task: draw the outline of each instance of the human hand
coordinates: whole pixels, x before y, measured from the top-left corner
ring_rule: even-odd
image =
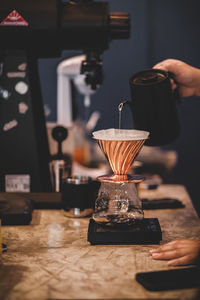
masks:
[[[168,265],[171,266],[176,266],[192,264],[198,263],[200,258],[200,241],[197,241],[189,239],[184,239],[186,240],[176,240],[163,245],[155,249],[150,250],[150,254],[151,254],[153,259],[158,260],[169,260]]]
[[[179,93],[180,97],[199,96],[200,96],[200,69],[195,68],[179,60],[173,59],[167,59],[163,61],[156,64],[153,68],[156,69],[161,69],[174,74],[174,79],[176,80],[171,79],[170,81],[171,81],[172,90],[178,88]]]

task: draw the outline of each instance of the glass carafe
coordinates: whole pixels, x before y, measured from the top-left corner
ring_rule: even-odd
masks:
[[[93,215],[93,219],[98,223],[104,225],[110,226],[121,225],[132,225],[137,220],[143,219],[144,215],[142,209],[142,203],[138,196],[136,184],[133,182],[103,182],[102,180],[98,195],[95,204],[95,210]]]

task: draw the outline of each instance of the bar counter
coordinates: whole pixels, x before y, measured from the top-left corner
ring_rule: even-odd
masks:
[[[170,269],[165,261],[153,261],[148,251],[156,245],[106,245],[91,246],[87,241],[87,233],[89,218],[68,218],[64,216],[62,210],[34,210],[31,224],[27,226],[2,226],[3,242],[7,244],[8,251],[2,255],[3,263],[0,267],[0,299],[12,300],[79,299],[200,299],[200,289],[188,289],[159,292],[151,292],[144,289],[135,279],[135,273],[157,270]],[[175,239],[190,238],[196,239],[200,237],[200,221],[192,205],[188,193],[182,185],[162,185],[156,190],[140,190],[140,197],[153,198],[171,197],[179,199],[185,204],[185,208],[156,210],[145,210],[145,217],[158,217],[163,233],[162,244]]]

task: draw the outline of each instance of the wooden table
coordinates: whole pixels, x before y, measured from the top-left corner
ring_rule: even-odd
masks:
[[[71,219],[64,216],[61,210],[34,210],[32,224],[28,226],[2,226],[3,241],[8,245],[8,252],[3,254],[3,263],[0,267],[0,299],[12,300],[75,299],[200,299],[200,289],[189,289],[161,292],[151,292],[144,289],[135,279],[135,273],[154,270],[168,269],[166,261],[153,261],[149,254],[149,250],[155,246],[149,245],[91,246],[87,241],[88,219]],[[185,208],[144,211],[146,217],[158,217],[163,231],[163,243],[179,238],[199,238],[200,228],[200,221],[193,208],[189,197],[184,187],[179,185],[162,185],[155,191],[141,191],[140,196],[149,198],[172,197],[180,199],[186,206]]]

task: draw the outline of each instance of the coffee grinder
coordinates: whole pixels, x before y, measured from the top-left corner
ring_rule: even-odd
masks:
[[[59,57],[62,50],[82,50],[85,56],[80,66],[79,73],[85,76],[85,81],[94,91],[103,81],[102,58],[103,52],[109,48],[110,41],[118,39],[125,39],[129,37],[130,31],[130,16],[126,13],[110,13],[108,2],[96,2],[92,0],[71,0],[67,1],[55,0],[28,1],[22,0],[2,0],[0,8],[0,108],[0,137],[1,141],[0,156],[0,192],[52,192],[49,164],[50,158],[42,98],[38,68],[38,58]],[[67,106],[66,113],[71,109]]]
[[[95,204],[95,210],[93,216],[90,220],[88,232],[88,241],[92,244],[154,244],[159,243],[162,238],[161,229],[157,218],[144,218],[144,214],[142,210],[142,203],[138,196],[136,184],[140,182],[145,178],[139,175],[129,175],[128,173],[135,159],[149,135],[149,132],[137,130],[106,129],[94,132],[93,135],[97,141],[102,151],[105,155],[114,173],[113,175],[97,177],[101,184]]]
[[[0,192],[6,197],[5,201],[16,197],[13,193],[19,193],[29,198],[29,194],[40,193],[40,196],[48,192],[48,198],[54,195],[57,200],[51,181],[49,165],[50,159],[48,141],[46,131],[46,120],[45,120],[38,68],[38,58],[59,57],[62,50],[82,50],[85,56],[80,66],[79,73],[85,76],[85,81],[94,91],[103,81],[102,56],[112,40],[129,38],[130,32],[130,18],[128,13],[110,13],[108,2],[96,2],[92,0],[43,0],[39,1],[31,0],[1,0],[0,12],[0,127],[1,146],[0,151]],[[20,197],[16,199],[17,215],[27,215],[27,203],[21,202]],[[11,213],[7,206],[1,209],[1,214],[7,215],[13,214],[14,207]],[[13,224],[15,218],[11,216]],[[57,156],[60,160],[60,151]],[[18,209],[20,202],[22,207]],[[31,211],[31,204],[28,209]],[[20,222],[24,218],[20,217]],[[56,141],[61,142],[60,138]]]

